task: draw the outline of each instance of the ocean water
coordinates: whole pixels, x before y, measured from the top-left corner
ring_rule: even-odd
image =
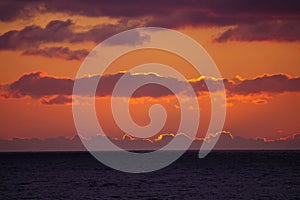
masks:
[[[144,174],[131,174],[117,171],[105,166],[97,161],[88,152],[67,152],[13,153],[0,153],[0,199],[100,199],[206,199],[300,199],[300,151],[213,151],[203,159],[198,159],[198,151],[188,151],[177,161],[164,169]]]

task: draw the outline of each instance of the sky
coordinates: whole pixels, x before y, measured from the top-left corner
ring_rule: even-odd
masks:
[[[185,84],[190,83],[197,94],[197,98],[200,105],[201,117],[196,138],[203,138],[207,129],[211,113],[210,108],[210,98],[205,85],[204,79],[216,82],[223,81],[225,86],[227,99],[227,112],[224,130],[225,135],[253,140],[272,141],[290,140],[300,133],[299,113],[300,105],[300,2],[296,0],[281,1],[255,0],[214,0],[186,1],[182,0],[168,1],[147,1],[143,0],[126,2],[121,0],[103,1],[7,1],[0,1],[0,58],[1,62],[0,85],[0,140],[21,139],[72,138],[77,134],[72,115],[72,90],[76,74],[85,58],[94,47],[114,34],[130,29],[142,27],[160,27],[172,29],[187,35],[202,45],[217,65],[223,78],[216,81],[210,77],[203,77],[185,60],[168,52],[148,49],[128,53],[114,61],[101,77],[102,89],[97,89],[95,102],[99,122],[110,137],[121,141],[125,133],[116,125],[110,109],[111,92],[117,81],[125,75],[135,80],[151,78],[155,80],[160,78],[171,84],[179,84],[178,93],[185,91]],[[135,123],[146,126],[149,122],[148,110],[155,102],[164,105],[168,113],[166,124],[158,134],[149,139],[154,141],[162,134],[176,133],[180,119],[180,110],[177,99],[168,89],[155,85],[150,85],[137,90],[130,101],[130,113]],[[185,76],[185,82],[167,74],[141,73],[133,73],[125,72],[137,65],[154,62],[164,64],[172,67]],[[88,82],[100,74],[92,74],[82,79]],[[145,36],[137,35],[143,41],[149,39]],[[134,45],[128,37],[128,45]]]

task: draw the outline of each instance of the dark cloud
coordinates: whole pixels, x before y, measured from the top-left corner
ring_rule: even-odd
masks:
[[[29,55],[41,55],[49,57],[54,56],[61,58],[71,59],[76,59],[83,54],[87,54],[86,50],[79,50],[72,52],[68,48],[58,47],[50,47],[43,49],[37,49],[40,45],[55,42],[61,42],[78,43],[86,41],[91,41],[97,43],[99,43],[113,35],[128,29],[138,26],[134,24],[128,24],[128,21],[124,20],[120,20],[118,24],[113,25],[111,24],[107,24],[95,26],[86,31],[80,32],[75,32],[73,22],[70,20],[63,21],[59,20],[52,20],[44,28],[36,25],[27,26],[20,30],[12,30],[0,35],[0,50],[25,50],[22,54]],[[149,36],[140,34],[138,31],[133,35],[131,35],[108,45],[137,45],[150,40]]]
[[[61,95],[72,95],[73,81],[74,80],[63,78],[59,78],[51,77],[47,76],[41,72],[33,72],[35,73],[26,74],[21,77],[21,78],[9,85],[9,91],[12,97],[30,96],[34,98],[39,98],[44,96]]]
[[[51,58],[56,58],[68,60],[81,60],[85,58],[89,53],[90,52],[84,49],[76,50],[72,50],[66,47],[45,47],[47,48],[37,49],[30,49],[23,51],[22,55],[26,55],[41,56]]]
[[[47,76],[41,72],[35,72],[30,74],[26,74],[21,77],[16,81],[8,85],[2,87],[2,96],[6,97],[10,97],[19,98],[25,96],[30,96],[34,98],[40,98],[45,96],[62,95],[72,95],[74,80],[70,79]],[[150,79],[154,81],[158,79],[161,81],[170,82],[170,83],[179,85],[177,92],[178,93],[185,90],[184,84],[180,82],[173,78],[167,78],[159,77],[153,74],[147,75],[132,75],[125,73],[116,73],[118,74],[106,75],[100,79],[96,93],[97,96],[106,96],[111,95],[113,90],[115,86],[118,81],[123,75],[128,76],[131,83],[137,83],[141,82],[145,79]],[[135,92],[133,96],[136,97],[148,96],[155,97],[160,97],[173,94],[169,90],[161,86],[154,84],[149,84],[140,88],[139,91]],[[90,95],[89,91],[90,85],[94,84],[99,77],[95,76],[91,77],[85,77],[77,80],[82,83],[82,88],[79,92],[80,95]],[[126,91],[126,87],[130,87],[130,85],[126,85],[125,89],[121,91],[122,92],[116,95],[123,96],[127,95]]]
[[[73,23],[69,20],[63,21],[55,20],[48,23],[45,28],[38,26],[34,25],[26,27],[19,31],[15,30],[9,31],[0,36],[0,49],[9,49],[13,50],[17,49],[38,47],[40,44],[50,42],[59,42],[66,41],[72,39],[77,36],[74,36],[71,27]]]
[[[91,41],[97,43],[97,44],[110,37],[116,34],[129,29],[139,27],[141,23],[129,23],[129,21],[125,19],[121,19],[123,20],[119,20],[117,24],[109,24],[97,25],[93,27],[87,31],[83,32],[74,32],[72,36],[67,40],[70,42],[74,42]],[[134,45],[141,44],[144,42],[149,40],[149,36],[140,35],[140,33],[136,32],[137,33],[133,36],[136,38],[128,38],[130,37],[124,38],[128,40],[124,40],[114,41],[117,43],[112,43],[107,45]]]
[[[174,95],[170,90],[163,86],[156,84],[148,84],[144,85],[143,84],[145,80],[155,82],[159,82],[175,86],[175,93],[179,93],[184,91],[187,87],[187,82],[179,81],[177,79],[169,77],[161,77],[154,74],[135,74],[133,75],[129,73],[119,73],[117,76],[113,75],[105,76],[101,78],[99,86],[100,86],[99,90],[98,95],[101,95],[101,90],[106,91],[105,95],[110,95],[114,89],[115,85],[122,76],[127,79],[126,85],[123,85],[123,89],[116,95],[119,96],[126,96],[129,89],[135,85],[142,85],[135,93],[134,91],[133,97],[161,97],[170,95]],[[109,88],[108,90],[104,88]]]
[[[243,1],[235,0],[225,0],[213,1],[209,0],[189,1],[183,0],[165,1],[155,0],[151,1],[143,0],[135,0],[128,2],[120,0],[105,1],[103,0],[88,0],[84,2],[78,0],[70,2],[66,0],[58,1],[27,1],[23,2],[17,1],[1,1],[2,14],[1,18],[2,21],[24,17],[24,10],[30,10],[34,12],[61,12],[73,15],[78,15],[95,17],[102,16],[117,17],[130,18],[147,17],[152,16],[158,24],[160,20],[166,19],[171,22],[171,19],[175,19],[177,14],[179,19],[185,18],[183,19],[192,23],[212,23],[217,24],[226,22],[228,24],[238,23],[237,22],[262,19],[278,17],[282,18],[287,17],[291,18],[299,15],[300,2],[296,0],[286,0],[288,1],[275,0],[271,2],[267,0],[247,0]],[[177,26],[184,21],[180,20],[176,21],[174,20],[171,24],[177,24]]]
[[[30,3],[29,1],[21,1],[15,2],[17,1],[11,1],[7,0],[5,1],[0,1],[0,20],[3,21],[11,21],[16,20],[16,18],[20,17],[21,14],[24,9],[24,7]],[[24,17],[23,15],[22,17]]]
[[[15,151],[84,151],[86,150],[82,144],[79,137],[75,135],[75,137],[70,139],[62,137],[55,138],[51,138],[42,140],[34,138],[30,139],[24,139],[14,138],[11,140],[0,140],[0,151],[4,152]]]
[[[290,41],[288,42],[296,41],[300,41],[300,24],[299,20],[289,20],[281,21],[283,20],[266,21],[258,23],[252,24],[241,24],[234,28],[231,28],[224,32],[214,40],[218,42],[223,42],[232,40],[243,41],[263,41],[267,40],[284,41]]]
[[[230,132],[224,131],[223,131],[220,136],[216,145],[213,149],[299,149],[300,147],[300,134],[294,134],[290,136],[284,138],[280,138],[275,140],[269,140],[265,138],[248,139],[241,137],[232,135]]]
[[[79,137],[76,136],[69,139],[63,137],[44,139],[45,140],[37,139],[21,139],[15,138],[12,140],[0,140],[0,152],[15,151],[86,151]],[[236,136],[235,138],[231,133],[225,131],[220,134],[219,139],[214,148],[215,149],[241,149],[239,150],[248,149],[300,149],[300,134],[295,134],[288,137],[275,140],[259,139],[248,139]],[[158,139],[141,139],[130,136],[123,137],[123,139],[114,139],[110,138],[111,141],[120,147],[127,150],[156,150],[166,145],[175,137],[180,137],[181,140],[190,140],[189,138],[183,135],[164,134]],[[102,149],[92,149],[95,150],[111,150],[103,144],[103,136],[98,136],[88,140],[82,139],[91,146],[97,147],[101,146]],[[209,140],[199,139],[194,140],[190,148],[194,150],[199,150],[203,142],[208,142]]]
[[[297,77],[293,78],[287,75],[283,74],[276,74],[274,75],[266,75],[258,77],[254,79],[244,80],[238,83],[226,84],[226,88],[230,93],[246,95],[251,94],[264,93],[272,93],[293,92],[299,92],[300,90],[300,77]]]
[[[177,94],[181,94],[190,95],[191,93],[187,91],[187,86],[188,82],[180,81],[174,78],[168,77],[161,77],[154,74],[140,74],[118,73],[116,74],[110,74],[101,77],[96,92],[96,96],[110,96],[116,84],[122,76],[127,76],[128,82],[120,93],[116,94],[118,96],[126,96],[129,88],[134,84],[143,85],[134,92],[133,97],[162,97]],[[189,81],[196,93],[207,92],[207,88],[205,81],[209,82],[212,86],[212,92],[218,91],[220,88],[220,84],[223,82],[228,95],[233,95],[237,94],[242,95],[248,95],[266,93],[270,94],[288,92],[300,92],[300,77],[293,77],[283,74],[277,74],[273,75],[264,75],[253,79],[237,80],[217,80],[210,78],[202,78],[197,80]],[[16,81],[10,84],[1,86],[2,94],[5,98],[13,97],[17,98],[25,96],[30,96],[34,98],[40,98],[49,96],[58,95],[59,99],[53,99],[44,103],[58,102],[65,96],[72,95],[74,80],[70,79],[47,76],[41,72],[37,72],[24,75]],[[95,83],[99,77],[95,76],[90,77],[85,77],[77,80],[81,82],[82,88],[77,95],[90,95],[89,91],[91,85]],[[165,87],[157,84],[142,84],[145,79],[155,82],[159,82],[175,86],[175,90],[174,93]],[[264,102],[256,102],[260,104]]]
[[[243,1],[235,0],[213,0],[187,1],[183,0],[167,1],[153,0],[155,1],[137,0],[128,2],[120,0],[106,1],[101,1],[92,0],[83,2],[81,1],[72,1],[72,3],[66,0],[60,1],[47,1],[1,1],[0,6],[0,20],[5,21],[11,21],[17,19],[22,19],[37,15],[41,13],[54,13],[61,12],[70,15],[77,15],[93,17],[97,17],[102,16],[122,19],[116,24],[107,24],[95,27],[88,31],[81,33],[72,32],[72,24],[70,21],[64,22],[59,21],[51,22],[45,29],[35,25],[27,27],[20,31],[10,31],[0,36],[0,49],[15,49],[19,46],[32,44],[35,45],[38,43],[67,41],[72,42],[80,42],[86,40],[93,41],[98,43],[112,35],[121,31],[142,26],[160,26],[168,28],[176,28],[190,25],[195,26],[201,25],[210,26],[238,25],[238,27],[229,30],[223,33],[216,41],[235,40],[268,40],[272,39],[277,40],[292,41],[299,40],[298,35],[299,35],[300,3],[298,0],[275,0],[271,2],[268,0],[247,0]],[[280,24],[276,24],[277,19],[283,22]],[[265,28],[264,24],[259,25],[262,20],[266,26]],[[297,30],[289,30],[293,26]]]

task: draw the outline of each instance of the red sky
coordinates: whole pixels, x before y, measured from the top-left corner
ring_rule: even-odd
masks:
[[[76,133],[72,115],[71,99],[73,82],[83,60],[96,45],[112,35],[125,30],[138,27],[151,26],[170,28],[186,34],[201,44],[215,61],[223,77],[227,94],[227,114],[224,129],[233,135],[248,138],[265,138],[274,140],[300,133],[299,113],[300,106],[300,26],[299,1],[290,0],[283,2],[279,0],[271,1],[264,0],[244,1],[227,0],[215,1],[204,0],[187,2],[181,1],[138,1],[130,3],[120,1],[93,1],[89,2],[75,1],[37,1],[33,2],[5,1],[0,2],[0,58],[1,62],[0,85],[1,93],[0,102],[0,139],[25,138],[34,138],[73,137]],[[118,77],[135,65],[151,62],[163,63],[178,70],[189,80],[196,79],[200,76],[186,61],[167,52],[151,50],[145,50],[130,53],[116,60],[105,74],[107,91]],[[141,125],[146,125],[149,121],[147,110],[153,103],[159,102],[166,106],[169,116],[167,123],[161,133],[171,133],[177,130],[179,116],[178,103],[174,97],[169,95],[164,90],[159,94],[147,94],[147,88],[131,101],[131,113],[134,120]],[[110,136],[122,138],[123,134],[114,124],[109,107],[110,94],[97,94],[96,105],[99,120],[108,131]],[[201,119],[198,136],[203,136],[209,122],[210,112],[209,97],[204,88],[199,87],[201,79],[193,85],[200,101]],[[143,74],[139,76],[149,76],[149,74]]]

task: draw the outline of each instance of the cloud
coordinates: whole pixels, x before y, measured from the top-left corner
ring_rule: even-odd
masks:
[[[237,25],[236,27],[228,29],[215,39],[215,41],[220,42],[224,42],[233,40],[240,41],[263,41],[268,40],[293,42],[294,41],[300,41],[300,25],[299,20],[284,20],[286,21],[279,20],[265,21],[253,24],[245,24]]]
[[[130,32],[126,32],[117,38],[113,40],[106,41],[106,42],[102,44],[110,46],[119,45],[140,45],[144,43],[145,42],[150,41],[150,36],[148,35],[141,35],[138,31],[134,30],[129,33]]]
[[[2,87],[2,96],[7,98],[11,97],[18,98],[25,96],[30,96],[33,98],[40,98],[45,96],[62,95],[72,95],[73,89],[74,80],[66,78],[60,78],[51,76],[47,76],[45,73],[39,72],[35,72],[24,75],[17,80],[12,83]],[[111,95],[115,85],[122,76],[128,76],[132,83],[137,83],[143,81],[145,78],[154,80],[158,79],[175,84],[181,84],[181,87],[178,87],[178,92],[185,90],[182,83],[173,78],[167,78],[159,77],[153,74],[143,75],[133,75],[126,73],[119,73],[113,74],[106,75],[100,78],[99,85],[95,95],[102,97]],[[161,86],[154,84],[146,85],[141,88],[139,92],[134,93],[134,97],[141,97],[145,96],[156,97],[160,97],[169,95],[173,95],[169,90]],[[90,85],[94,83],[94,81],[100,77],[94,76],[90,77],[85,77],[78,80],[80,83],[81,81],[83,87],[79,94],[84,95],[90,95],[89,91]],[[117,95],[119,96],[123,96],[127,95],[126,88]],[[131,85],[126,85],[127,88]]]
[[[259,41],[266,40],[295,41],[299,41],[299,14],[300,2],[293,0],[282,1],[280,0],[275,0],[271,2],[267,0],[246,0],[241,2],[236,0],[227,0],[213,1],[209,0],[191,1],[180,0],[172,1],[163,1],[158,0],[150,1],[136,1],[127,2],[119,0],[109,1],[101,1],[91,0],[83,3],[82,1],[72,1],[72,4],[66,0],[57,2],[53,1],[26,1],[22,2],[14,1],[0,1],[0,20],[7,22],[20,19],[27,19],[31,17],[36,17],[42,13],[63,13],[68,15],[94,17],[106,17],[120,20],[115,24],[104,24],[93,27],[89,30],[84,32],[76,32],[73,30],[75,26],[70,20],[64,21],[56,20],[51,22],[44,28],[36,25],[28,26],[21,30],[12,30],[0,36],[0,49],[19,49],[33,45],[37,46],[41,43],[66,41],[73,42],[92,41],[98,43],[115,34],[128,29],[144,26],[157,26],[169,28],[175,28],[189,26],[238,26],[225,31],[215,40],[220,42],[234,40],[244,40]],[[147,40],[147,37],[141,35],[141,39]]]
[[[63,54],[71,53],[67,48],[57,47],[47,48],[43,50],[35,50],[35,48],[43,44],[57,42],[55,43],[62,42],[77,43],[87,41],[91,41],[97,43],[101,42],[111,36],[122,31],[129,29],[136,26],[133,24],[126,24],[129,23],[125,20],[120,20],[118,24],[111,24],[97,25],[86,31],[78,32],[74,30],[74,23],[70,20],[63,21],[59,20],[53,20],[48,23],[44,28],[40,26],[35,25],[27,26],[20,30],[12,30],[0,35],[0,50],[18,50],[16,49],[24,50],[28,50],[23,53],[26,54],[38,54],[47,56],[52,55],[55,50],[59,50]],[[145,35],[141,35],[138,31],[136,34],[130,37],[125,38],[126,40],[119,41],[115,41],[116,44],[113,43],[109,45],[118,45],[122,44],[129,45],[134,45],[143,43],[145,41],[149,41],[149,36]],[[73,53],[83,53],[78,51],[76,52],[71,52]],[[47,52],[51,51],[50,54]]]
[[[279,138],[275,140],[269,140],[265,138],[248,139],[241,137],[238,136],[230,138],[223,134],[220,138],[218,142],[215,147],[217,149],[299,149],[300,147],[300,134],[294,134],[290,136],[283,138]]]
[[[272,93],[293,92],[299,92],[300,90],[300,77],[294,77],[294,78],[288,75],[284,74],[277,74],[271,75],[265,74],[267,75],[260,76],[253,79],[243,80],[238,83],[234,83],[226,84],[226,88],[230,93],[246,95],[250,94],[267,93]]]
[[[41,102],[43,104],[49,105],[60,104],[58,105],[63,104],[67,104],[72,103],[72,99],[73,98],[69,97],[63,95],[59,95],[52,98],[48,99],[42,99]]]
[[[24,75],[16,81],[9,85],[9,86],[7,90],[8,94],[8,97],[16,97],[16,98],[24,96],[30,96],[33,98],[39,98],[44,96],[61,95],[72,95],[73,81],[73,80],[65,78],[59,78],[48,76],[45,74],[41,72],[34,72],[32,73],[26,74]]]
[[[5,50],[12,50],[37,47],[41,44],[49,42],[60,42],[75,39],[76,35],[73,34],[72,29],[72,24],[71,20],[62,21],[60,20],[53,20],[47,24],[44,28],[35,25],[27,26],[20,30],[12,30],[5,33],[0,36],[0,49]]]
[[[44,139],[38,139],[34,138],[30,139],[24,139],[14,138],[11,140],[0,140],[0,152],[17,151],[86,151],[78,135],[72,138],[64,138],[64,137]],[[215,149],[269,149],[300,149],[300,134],[294,134],[285,138],[280,138],[276,140],[267,140],[266,138],[248,139],[232,135],[232,133],[224,131],[220,133],[219,139],[214,148]],[[128,135],[122,139],[114,138],[108,138],[114,143],[120,147],[127,150],[156,150],[166,145],[175,137],[181,137],[182,140],[191,140],[183,135],[167,134],[162,134],[157,137],[161,139],[146,139],[134,138]],[[89,140],[82,138],[85,142],[92,146],[97,147],[102,144],[101,149],[93,149],[96,150],[112,150],[102,145],[103,140],[105,136],[97,136]],[[215,136],[208,139],[194,139],[189,149],[199,150],[202,143],[214,139]]]
[[[78,50],[72,50],[66,47],[45,47],[47,48],[39,49],[30,49],[23,51],[22,55],[24,55],[37,56],[35,55],[51,58],[56,58],[68,60],[81,60],[85,58],[89,53],[90,52],[84,49]]]
[[[237,95],[248,96],[246,95],[276,94],[286,92],[300,92],[300,77],[294,77],[284,74],[277,74],[271,75],[265,74],[265,75],[257,77],[253,79],[241,79],[237,80],[219,79],[215,79],[206,77],[202,77],[196,80],[190,80],[189,82],[197,93],[207,92],[205,81],[209,81],[213,86],[213,92],[219,91],[221,82],[223,81],[228,96]],[[74,80],[67,78],[63,78],[48,76],[44,73],[40,72],[35,72],[26,74],[10,84],[1,85],[1,96],[8,98],[12,97],[17,98],[28,96],[35,98],[50,97],[54,98],[53,101],[42,101],[46,104],[51,104],[51,102],[57,102],[56,100],[62,99],[66,96],[72,95]],[[154,82],[160,82],[175,86],[175,94],[191,95],[187,90],[187,86],[188,82],[180,81],[174,78],[168,77],[161,77],[154,74],[133,74],[121,72],[116,74],[110,74],[99,77],[99,76],[85,77],[78,80],[83,86],[77,95],[90,95],[89,91],[90,85],[95,83],[98,78],[100,79],[96,93],[98,97],[110,96],[116,84],[122,76],[126,76],[129,81],[117,96],[127,96],[128,89],[134,84],[142,85],[144,80],[148,79]],[[157,84],[148,84],[142,86],[134,92],[133,97],[154,97],[156,98],[174,95],[168,88]],[[261,96],[260,99],[256,99],[254,103],[259,104],[266,103],[267,97]],[[58,96],[60,98],[55,100],[54,96]]]
[[[78,94],[79,95],[90,95],[89,91],[90,85],[94,84],[97,79],[100,79],[96,92],[96,96],[102,97],[111,95],[116,84],[122,76],[126,76],[128,83],[123,85],[123,89],[116,95],[121,97],[129,95],[126,93],[131,87],[137,84],[142,86],[135,91],[133,95],[134,98],[143,97],[155,97],[155,98],[173,95],[175,94],[167,88],[157,84],[149,84],[143,85],[144,80],[147,79],[154,82],[159,82],[171,85],[176,85],[174,92],[177,94],[191,95],[187,90],[186,92],[188,82],[180,81],[174,78],[168,77],[161,77],[155,74],[133,74],[121,72],[116,74],[110,74],[100,77],[99,76],[85,77],[78,80],[81,83],[82,87]],[[45,96],[60,95],[72,95],[74,80],[70,79],[48,76],[42,72],[34,72],[29,74],[25,74],[16,81],[3,87],[2,96],[7,98],[11,97],[18,98],[25,96],[30,96],[34,98],[40,98]],[[208,91],[203,78],[196,81],[192,81],[191,83],[196,92],[201,92]],[[222,80],[218,80],[214,83],[213,80],[207,79],[213,84],[213,91],[217,91]]]
[[[24,10],[25,6],[29,4],[29,2],[23,1],[17,1],[19,2],[13,1],[1,1],[0,4],[0,20],[3,21],[11,21],[16,20],[16,18],[20,17],[22,13],[25,9]],[[24,14],[22,17],[23,18],[25,18]]]
[[[42,12],[47,13],[55,13],[59,12],[71,15],[78,15],[92,17],[106,16],[116,18],[127,18],[131,19],[146,18],[154,24],[159,24],[162,20],[176,27],[186,24],[214,24],[221,25],[228,24],[230,25],[242,22],[258,21],[263,19],[286,18],[295,18],[299,17],[299,12],[300,2],[293,0],[287,0],[283,2],[280,0],[275,0],[271,2],[267,0],[246,0],[241,2],[234,0],[227,0],[213,1],[209,0],[189,1],[182,0],[170,1],[165,1],[155,0],[151,1],[137,0],[127,2],[120,0],[104,1],[90,0],[83,3],[82,1],[72,1],[72,5],[68,0],[63,0],[58,2],[52,1],[32,1],[20,2],[16,1],[7,1],[1,2],[2,14],[0,20],[5,21],[10,21],[15,19],[28,17],[28,13],[32,13],[31,16]]]
[[[52,138],[45,139],[43,140],[34,138],[30,139],[26,139],[14,138],[11,140],[0,140],[0,151],[4,152],[19,151],[84,151],[86,150],[82,144],[79,137],[75,135],[75,137],[69,139],[64,137]]]

